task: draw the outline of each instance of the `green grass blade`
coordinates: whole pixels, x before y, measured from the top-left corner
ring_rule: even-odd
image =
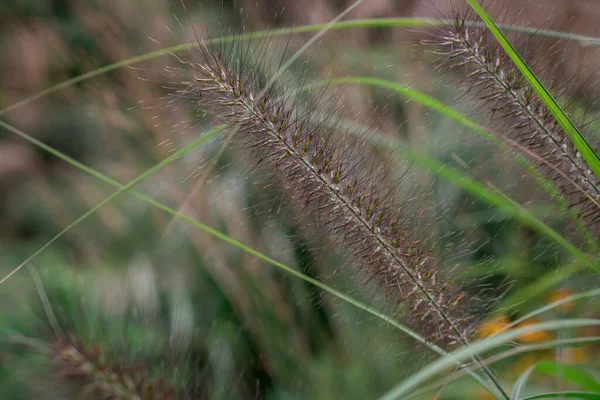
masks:
[[[579,347],[590,344],[600,344],[600,337],[586,337],[570,339],[561,339],[529,345],[521,345],[482,360],[484,365],[488,366],[494,363],[526,353],[550,349],[562,349],[570,347]],[[457,371],[451,375],[447,376],[432,383],[412,393],[407,399],[419,397],[426,393],[446,386],[462,378],[466,375],[467,371]]]
[[[546,305],[535,310],[515,320],[500,330],[500,332],[511,328],[518,325],[528,319],[532,318],[545,312],[561,306],[562,305],[580,300],[586,298],[592,297],[596,297],[600,296],[600,289],[594,289],[596,290],[585,291],[587,292],[572,295]],[[536,296],[531,296],[531,292],[529,289],[525,291],[530,294],[531,298]]]
[[[568,279],[585,268],[587,266],[579,259],[557,270],[550,274],[546,274],[541,278],[505,298],[498,304],[497,309],[511,309],[526,301],[546,293],[548,289],[554,287],[564,280]]]
[[[600,320],[588,319],[570,319],[566,320],[558,320],[545,322],[531,326],[523,327],[507,332],[473,343],[435,361],[429,364],[418,372],[405,380],[400,384],[381,397],[380,400],[393,400],[402,398],[420,385],[443,371],[447,368],[457,363],[469,359],[475,355],[484,353],[493,349],[500,345],[516,339],[524,334],[541,331],[550,330],[556,330],[589,326],[600,326]]]
[[[31,102],[51,94],[57,91],[111,71],[153,59],[169,53],[181,52],[199,45],[196,43],[187,43],[162,49],[120,61],[83,74],[52,86],[7,107],[0,109],[0,115],[17,109]],[[338,30],[354,28],[416,27],[452,26],[455,22],[451,20],[442,20],[427,18],[382,18],[380,19],[361,19],[337,22],[331,26],[329,30]],[[201,41],[201,43],[209,44],[221,41],[227,43],[237,40],[243,41],[256,40],[269,36],[273,37],[319,31],[325,28],[328,24],[315,24],[279,29],[274,31],[264,30],[233,36],[227,36],[206,41]],[[531,28],[499,25],[504,30],[524,33],[534,35],[578,42],[584,45],[593,46],[600,46],[600,38],[555,31]]]
[[[289,274],[317,287],[322,290],[333,295],[346,302],[380,319],[414,339],[440,355],[447,354],[443,349],[434,344],[429,342],[421,336],[396,320],[373,307],[366,304],[327,285],[273,259],[214,229],[182,214],[148,197],[133,190],[127,185],[123,185],[116,181],[75,160],[53,148],[4,122],[0,120],[0,126],[73,166],[110,185],[119,189],[118,193],[127,192],[150,205],[167,213],[172,216],[184,221],[195,227],[216,237],[221,240],[278,268]],[[468,372],[476,381],[490,393],[494,392],[490,385],[476,373],[469,368]],[[42,249],[27,260],[24,265],[53,243],[48,243]],[[64,233],[82,220],[78,220],[65,229]],[[90,215],[99,209],[85,213]],[[176,153],[169,158],[176,158]]]
[[[170,163],[201,144],[214,137],[224,129],[224,127],[219,127],[210,131],[199,139],[175,152],[167,158],[145,172],[125,185],[98,204],[67,226],[39,249],[29,256],[28,258],[0,280],[0,285],[6,282],[12,276],[16,273],[75,226],[82,222],[123,193],[138,184]],[[0,120],[0,127],[13,131],[12,127]]]
[[[554,361],[546,360],[536,364],[534,372],[537,372],[553,376],[575,384],[586,391],[599,393],[597,394],[600,395],[600,382],[592,375],[580,368],[570,365],[560,364]]]
[[[589,400],[596,400],[600,399],[600,393],[576,392],[555,392],[551,393],[548,393],[531,396],[520,399],[523,400],[532,400],[541,399],[558,398],[562,399],[563,398],[569,398]]]
[[[600,177],[600,159],[580,132],[553,97],[550,94],[544,86],[525,62],[506,37],[486,12],[479,4],[476,0],[466,0],[469,5],[475,10],[515,64],[551,112],[565,132],[570,138],[589,166],[594,172],[599,179]]]
[[[330,85],[349,84],[367,85],[387,89],[415,101],[424,106],[456,121],[467,128],[473,130],[489,140],[500,141],[493,135],[487,129],[455,109],[436,99],[418,90],[405,86],[393,81],[374,77],[364,76],[349,76],[351,77],[334,78],[327,80],[318,81],[308,86],[308,88],[317,87],[322,87]]]
[[[357,84],[373,86],[387,89],[399,94],[457,122],[467,128],[473,131],[497,145],[503,148],[509,147],[507,143],[497,137],[482,126],[457,110],[434,98],[413,88],[409,88],[405,86],[392,81],[378,78],[361,76],[355,76],[318,81],[308,86],[308,88],[321,87],[329,85],[344,84]],[[519,154],[516,155],[517,160],[536,180],[551,196],[556,202],[560,208],[560,211],[569,216],[592,249],[598,249],[597,239],[585,227],[578,215],[573,210],[569,208],[565,199],[552,182],[543,177],[536,167],[525,158]],[[599,208],[600,206],[593,197],[588,196]]]
[[[589,392],[595,392],[600,399],[600,384],[592,375],[581,369],[573,366],[561,364],[554,361],[545,360],[537,363],[529,368],[518,378],[513,387],[512,399],[516,400],[520,400],[524,398],[524,391],[527,382],[532,373],[536,372],[554,376],[556,378],[573,383],[579,386]]]
[[[434,174],[452,183],[481,200],[495,207],[501,212],[510,216],[519,222],[537,231],[566,250],[579,261],[599,273],[600,267],[595,260],[580,250],[561,235],[520,205],[506,196],[500,194],[468,176],[459,172],[436,160],[422,155],[407,147],[401,146],[398,142],[377,135],[372,140],[379,145],[383,144],[393,149],[396,154],[405,159],[413,162],[429,170]]]
[[[526,371],[522,373],[514,383],[511,398],[513,400],[518,400],[522,397],[525,390],[526,385],[529,378],[535,369],[536,365],[532,365],[534,366],[529,367]]]
[[[466,175],[461,173],[434,159],[430,158],[415,151],[396,140],[390,139],[382,135],[373,135],[370,139],[375,146],[385,146],[389,148],[402,158],[411,161],[459,187],[466,192],[489,204],[523,224],[538,232],[565,249],[583,265],[587,266],[600,273],[600,267],[596,261],[573,245],[561,235],[520,205],[496,189],[492,190],[486,186]],[[350,130],[358,135],[362,130],[361,126]],[[352,127],[353,123],[351,122],[345,125]]]

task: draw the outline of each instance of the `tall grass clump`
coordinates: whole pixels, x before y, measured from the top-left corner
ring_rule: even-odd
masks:
[[[152,268],[129,267],[129,275],[102,283],[96,267],[88,275],[46,270],[43,280],[30,268],[40,305],[31,306],[19,290],[6,291],[22,305],[0,316],[2,343],[13,347],[0,349],[0,381],[37,380],[44,383],[31,392],[48,399],[67,395],[103,399],[305,398],[366,398],[355,383],[354,362],[380,361],[376,370],[367,370],[365,379],[382,399],[429,398],[433,390],[452,390],[451,398],[533,399],[538,398],[599,398],[600,384],[587,370],[561,364],[562,349],[597,345],[599,321],[583,302],[598,297],[598,292],[549,291],[555,286],[588,266],[587,283],[600,269],[596,245],[600,242],[600,159],[560,103],[571,95],[566,82],[543,63],[528,39],[536,35],[591,42],[589,37],[512,26],[499,15],[491,18],[477,0],[451,1],[451,12],[439,20],[420,18],[341,20],[370,1],[354,1],[326,24],[299,27],[298,32],[318,32],[306,42],[298,43],[293,29],[232,34],[220,25],[217,36],[195,30],[189,43],[126,60],[73,79],[1,110],[1,116],[59,89],[111,70],[164,54],[172,57],[162,72],[161,98],[132,112],[161,114],[147,119],[153,124],[168,114],[167,132],[183,137],[212,125],[216,126],[125,185],[0,120],[0,126],[36,146],[117,189],[0,279],[0,290],[20,278],[16,274],[76,226],[126,192],[152,210],[159,210],[202,231],[170,242],[172,220],[161,226],[159,244],[174,243],[168,255],[155,258],[167,266],[155,276]],[[337,84],[377,87],[400,95],[490,140],[490,146],[511,147],[515,161],[550,194],[551,207],[570,216],[560,220],[514,200],[503,189],[476,173],[455,152],[457,163],[443,163],[397,137],[397,125],[385,132],[388,106],[353,104],[361,101],[335,89]],[[459,112],[459,104],[446,104],[399,82],[370,76],[320,79],[308,54],[331,29],[412,26],[427,30],[428,38],[415,47],[424,54],[436,54],[431,67],[449,77],[453,101],[467,93],[482,124]],[[205,171],[178,211],[133,187],[217,135],[221,146],[218,151],[200,149]],[[490,365],[521,354],[549,351],[553,357],[499,375]],[[314,288],[372,315],[367,322],[351,317],[346,321]],[[501,259],[524,253],[558,268],[541,277],[526,264],[505,267],[517,259]],[[241,186],[240,172],[261,183],[239,197],[259,197],[241,201],[220,178]],[[552,392],[530,395],[529,380],[534,373],[553,376]],[[378,321],[411,337],[407,344],[398,332],[362,346]],[[516,252],[495,237],[514,225],[526,233],[508,242],[527,250]],[[160,219],[148,211],[130,233],[145,240],[146,222]],[[501,294],[522,276],[535,282],[505,299]],[[468,398],[463,392],[461,376],[471,377],[480,391]],[[269,210],[268,221],[246,219],[247,209]],[[477,220],[458,221],[469,206],[484,209]],[[312,291],[286,284],[289,277],[301,279]],[[411,175],[419,167],[434,175],[430,181]],[[327,285],[324,280],[344,280],[345,292]],[[540,307],[533,295],[549,292],[548,304]],[[489,238],[465,243],[479,231],[490,230]],[[297,261],[283,249],[287,239],[299,257]],[[561,319],[575,308],[587,318]],[[261,272],[262,263],[274,266],[280,275]],[[251,343],[252,349],[229,344],[237,340]],[[13,371],[1,365],[22,358]],[[439,193],[444,183],[461,190]],[[187,205],[200,192],[197,210]],[[283,50],[275,37],[287,34]],[[222,252],[214,238],[231,246]],[[349,374],[338,374],[339,365],[348,366]],[[179,140],[161,137],[160,146]],[[31,308],[41,317],[31,324]],[[497,254],[484,253],[499,242]],[[264,247],[278,255],[273,258],[258,248]],[[350,331],[366,325],[357,338]],[[537,319],[541,314],[553,316],[548,322]],[[392,374],[394,381],[379,378],[381,374]],[[34,355],[23,356],[22,346]],[[532,243],[517,243],[524,236]],[[440,356],[432,361],[430,351]]]

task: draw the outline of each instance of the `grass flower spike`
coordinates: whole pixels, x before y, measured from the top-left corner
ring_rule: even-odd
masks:
[[[454,19],[454,24],[437,31],[433,40],[426,43],[437,46],[436,53],[445,58],[440,66],[465,71],[465,87],[485,104],[498,124],[497,133],[510,139],[537,156],[536,161],[540,166],[548,179],[554,182],[570,207],[574,208],[585,223],[589,231],[596,235],[600,234],[600,181],[587,164],[577,149],[558,123],[546,105],[540,98],[490,32],[475,23],[470,13],[457,12]]]
[[[153,381],[151,377],[147,376],[142,364],[138,363],[134,371],[130,371],[126,368],[119,366],[116,360],[111,360],[98,345],[93,351],[86,351],[82,346],[78,346],[67,340],[56,341],[51,358],[59,372],[65,381],[72,383],[78,388],[81,398],[98,398],[118,400],[175,400],[183,398],[172,389],[168,388],[160,381]]]
[[[412,325],[433,340],[444,343],[465,342],[473,329],[464,304],[465,294],[452,290],[445,279],[439,276],[438,262],[429,248],[424,248],[411,230],[408,216],[401,213],[407,206],[396,200],[395,187],[383,179],[385,169],[380,165],[374,165],[365,144],[337,139],[335,130],[327,120],[335,118],[338,103],[327,99],[302,108],[301,94],[289,95],[297,92],[277,83],[262,93],[266,82],[264,53],[241,48],[237,42],[229,46],[203,47],[189,52],[189,57],[175,56],[187,69],[172,68],[168,70],[170,76],[180,78],[178,91],[172,94],[169,106],[174,107],[187,100],[200,110],[207,109],[218,121],[236,127],[235,140],[251,150],[256,165],[275,176],[300,215],[318,216],[327,234],[351,251],[358,266],[369,279],[376,281],[381,290],[398,303],[403,303]],[[258,68],[250,65],[252,59],[259,60]],[[269,47],[269,42],[263,42],[262,49]]]

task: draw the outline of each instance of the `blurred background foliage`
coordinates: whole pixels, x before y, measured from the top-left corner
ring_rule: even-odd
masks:
[[[434,356],[400,332],[369,315],[125,194],[64,236],[0,288],[0,397],[4,399],[62,399],[77,395],[87,398],[69,372],[61,370],[57,332],[63,333],[86,354],[101,356],[124,368],[139,368],[147,379],[196,398],[335,399],[368,399],[377,397]],[[185,11],[179,0],[4,0],[0,1],[0,107],[7,106],[52,85],[114,62],[187,41],[192,24],[198,32],[215,29],[218,20],[237,31],[244,22],[247,30],[329,22],[351,2],[339,0],[266,0],[187,2]],[[8,122],[79,161],[124,183],[164,159],[185,140],[168,122],[188,117],[185,108],[177,115],[166,115],[162,108],[139,106],[142,101],[156,106],[165,92],[161,70],[175,60],[166,55],[129,68],[118,69],[54,93],[1,116]],[[184,156],[140,185],[137,190],[272,257],[387,312],[392,309],[332,246],[325,247],[298,229],[274,187],[265,188],[234,151],[226,151],[215,166],[211,161],[221,147],[213,143]],[[436,220],[436,237],[470,277],[484,278],[483,283],[524,301],[517,306],[501,302],[483,326],[486,333],[555,298],[593,288],[597,281],[583,271],[530,298],[526,288],[549,277],[569,262],[566,255],[543,237],[405,160],[397,166],[409,175],[407,191],[427,218]],[[75,219],[115,190],[5,131],[0,131],[0,272],[5,275]],[[415,103],[379,88],[348,86],[342,101],[351,105],[351,116],[369,122],[385,135],[479,179],[494,184],[557,229],[563,229],[566,222],[553,217],[551,201],[509,156],[473,133]],[[434,57],[417,44],[428,34],[404,28],[360,29],[329,32],[319,45],[310,49],[309,66],[318,77],[364,75],[388,79],[426,92],[475,117],[479,116],[451,79],[434,71]],[[516,23],[593,35],[600,7],[593,1],[502,2]],[[596,50],[571,43],[553,43],[547,60],[558,64],[556,79],[565,79],[574,89],[586,82],[589,98],[594,98]],[[530,352],[495,365],[501,379],[512,380],[536,361],[547,358],[598,368],[598,348]],[[371,0],[351,14],[350,18],[437,16],[449,1]],[[464,399],[486,398],[478,387],[465,379],[425,398]],[[598,317],[600,303],[584,301],[557,310],[563,316]],[[522,344],[554,339],[550,332],[521,339]],[[289,45],[294,51],[309,35],[293,35]],[[535,377],[539,387],[553,387],[553,378]],[[207,125],[201,122],[185,133],[194,138]],[[596,104],[585,102],[588,115],[595,116]],[[576,336],[595,336],[599,332],[567,332]]]

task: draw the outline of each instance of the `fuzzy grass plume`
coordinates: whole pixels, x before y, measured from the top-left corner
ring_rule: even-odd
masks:
[[[59,374],[64,380],[72,385],[81,398],[99,398],[117,400],[172,400],[185,399],[182,395],[161,381],[153,379],[148,373],[142,362],[137,363],[133,369],[128,366],[122,365],[108,354],[98,345],[91,351],[71,340],[57,340],[53,347],[51,358]]]
[[[540,167],[546,178],[553,182],[568,204],[584,222],[588,231],[596,237],[600,234],[600,181],[587,164],[571,140],[558,123],[548,108],[489,31],[478,24],[476,15],[472,12],[454,10],[454,24],[438,29],[431,40],[426,41],[426,45],[434,45],[436,49],[435,53],[441,56],[443,60],[440,65],[442,69],[462,71],[464,79],[463,86],[491,111],[491,117],[497,124],[496,133],[513,141],[517,146],[534,155],[533,159]],[[531,49],[531,44],[521,42],[517,49],[526,57],[538,57],[538,52]],[[530,59],[529,65],[541,64],[537,59]],[[545,67],[545,76],[551,72],[552,68]],[[551,76],[548,80],[556,86],[555,78]],[[561,92],[559,87],[554,93]]]
[[[249,150],[255,165],[280,183],[286,196],[302,219],[317,217],[326,235],[346,248],[352,255],[361,272],[374,282],[381,292],[398,304],[402,304],[409,323],[432,340],[449,345],[457,342],[466,344],[474,326],[465,301],[466,294],[453,289],[441,272],[440,261],[429,246],[418,240],[407,213],[408,206],[397,199],[398,184],[386,179],[385,166],[376,162],[361,139],[349,140],[347,134],[342,141],[338,131],[344,128],[335,124],[339,104],[324,93],[320,93],[320,100],[306,103],[301,90],[279,83],[268,86],[267,72],[273,65],[268,50],[272,44],[267,39],[255,48],[234,42],[230,45],[221,43],[213,47],[203,46],[190,50],[187,56],[175,55],[181,67],[166,69],[177,88],[169,97],[168,107],[175,108],[185,103],[190,104],[198,111],[206,112],[220,123],[227,123],[234,131],[234,142]],[[304,74],[301,83],[308,79]]]
[[[202,398],[211,383],[210,378],[203,376],[209,372],[202,359],[202,350],[192,348],[193,339],[174,328],[173,317],[178,312],[177,306],[158,315],[154,307],[161,304],[152,300],[151,286],[143,283],[131,288],[138,293],[128,296],[122,292],[136,279],[140,282],[140,268],[129,279],[111,280],[111,289],[105,292],[107,277],[90,271],[74,273],[59,267],[51,273],[45,272],[43,281],[35,270],[31,269],[40,303],[24,303],[24,311],[17,310],[5,319],[2,333],[18,346],[7,348],[7,353],[23,358],[23,364],[14,369],[14,380],[28,379],[32,381],[33,392],[41,398],[67,398],[126,400],[181,400]]]

